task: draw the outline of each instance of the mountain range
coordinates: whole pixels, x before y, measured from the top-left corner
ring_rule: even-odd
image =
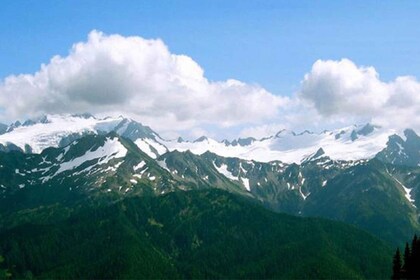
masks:
[[[67,248],[73,248],[79,239],[67,236],[66,232],[79,226],[88,227],[88,216],[93,215],[92,223],[115,223],[121,227],[121,234],[147,252],[157,265],[164,265],[168,270],[163,270],[161,277],[225,277],[296,277],[383,278],[384,274],[370,274],[362,269],[362,264],[343,259],[338,253],[344,250],[342,236],[365,235],[362,242],[370,241],[384,258],[376,261],[385,263],[390,251],[388,247],[400,245],[420,229],[419,219],[420,165],[420,138],[413,129],[406,129],[401,136],[391,130],[368,124],[319,133],[283,131],[261,139],[247,138],[219,142],[203,136],[192,142],[180,139],[165,140],[150,128],[130,119],[122,117],[97,118],[89,114],[77,115],[53,115],[0,127],[0,236],[0,255],[4,255],[8,266],[16,265],[16,274],[21,276],[28,271],[38,276],[55,277],[62,275],[69,277],[134,277],[135,271],[120,269],[127,274],[88,274],[78,263],[78,270],[54,262],[53,255],[49,256],[49,266],[42,268],[18,260],[31,258],[40,250],[34,244],[47,234],[53,239],[64,234]],[[296,234],[296,238],[310,242],[321,231],[326,233],[318,240],[334,240],[332,250],[327,249],[320,256],[334,261],[344,274],[335,274],[325,268],[310,272],[291,261],[297,270],[307,274],[286,274],[281,269],[268,272],[269,261],[261,260],[259,273],[243,272],[245,268],[240,265],[233,275],[210,265],[201,271],[199,262],[181,260],[183,256],[191,253],[192,244],[214,244],[204,238],[215,239],[226,230],[236,235],[238,228],[256,238],[256,229],[268,228],[268,223],[279,236]],[[230,223],[215,219],[215,231],[208,235],[199,231],[199,224],[211,222],[201,216],[241,218],[231,210],[248,212],[243,221],[232,229]],[[298,241],[288,240],[273,255],[274,260],[287,247],[303,248]],[[271,241],[263,244],[261,254],[273,246],[276,234],[260,237]],[[274,216],[256,227],[250,227],[249,220],[262,219],[268,215]],[[235,247],[227,259],[238,265],[238,254]],[[141,224],[141,232],[148,232],[152,237],[134,234],[139,228],[138,219],[148,221]],[[321,219],[314,224],[306,217],[317,217],[337,221],[329,223]],[[279,230],[288,223],[283,220],[297,220],[291,228]],[[107,261],[95,263],[97,271],[102,271]],[[201,261],[210,255],[203,255],[211,249],[206,247],[206,251],[198,252]],[[231,243],[230,237],[225,235],[221,247]],[[44,249],[54,254],[52,245],[47,242]],[[63,249],[63,262],[72,252]],[[108,217],[98,214],[99,209],[112,214]],[[297,216],[275,216],[271,211]],[[307,228],[311,237],[305,236],[302,226]],[[156,234],[168,242],[156,241]],[[298,256],[309,263],[316,260]],[[115,221],[121,216],[125,220],[122,224]],[[178,230],[175,221],[186,227]],[[165,203],[173,204],[173,214]],[[29,253],[24,246],[35,246]],[[218,205],[221,200],[235,202]],[[179,236],[185,230],[189,233],[186,237]],[[180,218],[172,221],[166,219],[173,216]],[[357,227],[344,227],[341,222]],[[246,262],[255,262],[255,255]],[[254,214],[249,213],[249,208],[256,209]],[[87,244],[98,249],[99,244]]]
[[[133,140],[139,148],[153,158],[173,150],[184,151],[188,150],[196,154],[202,154],[207,151],[226,157],[234,157],[262,162],[268,162],[278,160],[287,163],[300,163],[308,156],[314,153],[321,147],[329,157],[335,160],[355,160],[372,158],[386,147],[390,136],[396,135],[396,131],[391,129],[385,129],[372,124],[356,125],[332,131],[325,131],[318,133],[306,131],[299,133],[283,129],[274,135],[270,135],[258,140],[251,137],[238,139],[231,141],[225,140],[219,141],[203,136],[193,141],[186,141],[181,138],[170,140],[163,139],[149,127],[130,119],[121,116],[117,117],[97,118],[88,113],[76,115],[46,115],[37,119],[26,121],[22,123],[18,121],[8,126],[0,126],[0,149],[5,151],[16,150],[27,152],[39,153],[47,147],[62,147],[74,140],[87,134],[105,134],[115,130],[120,136]]]

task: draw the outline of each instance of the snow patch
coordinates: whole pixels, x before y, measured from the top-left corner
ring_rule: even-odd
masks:
[[[239,164],[240,169],[244,175],[245,174],[248,172],[243,168],[241,161]]]
[[[164,161],[157,161],[158,165],[164,169],[171,173],[171,171],[168,167],[166,163],[166,159],[162,160]]]
[[[241,180],[244,186],[247,190],[248,191],[250,192],[251,191],[250,186],[249,179],[247,178],[242,178],[241,176]]]
[[[138,139],[134,141],[134,142],[140,150],[147,154],[150,157],[156,160],[157,156],[151,149],[149,144],[143,139]]]
[[[60,164],[60,167],[55,174],[56,175],[68,170],[71,170],[79,166],[85,162],[96,159],[98,159],[97,165],[102,164],[106,164],[112,159],[125,157],[127,150],[119,141],[117,137],[112,139],[107,138],[103,146],[100,147],[95,150],[90,150],[86,152],[83,156],[75,158],[70,161],[66,162]]]
[[[223,175],[227,178],[231,180],[235,180],[238,181],[239,179],[239,178],[235,176],[227,169],[229,167],[225,164],[221,164],[221,165],[219,168],[213,161],[213,164],[216,169],[219,173]]]
[[[385,148],[389,136],[395,134],[396,130],[382,128],[378,128],[368,135],[358,135],[357,140],[352,140],[351,133],[361,127],[355,126],[350,126],[333,131],[318,133],[310,133],[296,134],[291,131],[284,131],[274,136],[265,138],[252,142],[252,144],[246,146],[236,145],[227,145],[222,142],[218,142],[210,138],[206,141],[190,142],[164,141],[160,142],[167,147],[170,151],[177,150],[181,152],[188,150],[195,154],[202,154],[209,151],[224,157],[234,157],[247,160],[255,160],[261,162],[268,162],[276,160],[280,160],[287,163],[300,163],[307,157],[316,153],[321,146],[325,153],[323,156],[328,156],[334,160],[354,160],[372,158],[380,151]],[[336,137],[339,133],[341,137]]]
[[[140,163],[133,167],[134,171],[136,171],[142,168],[146,165],[145,161],[141,161]]]
[[[85,134],[97,134],[97,130],[110,132],[123,118],[115,118],[97,119],[92,117],[88,118],[84,118],[79,116],[63,115],[47,115],[48,123],[38,123],[28,126],[20,126],[7,133],[0,135],[0,143],[3,144],[12,143],[25,151],[25,146],[28,145],[32,148],[32,153],[40,153],[45,149],[49,147],[59,147],[60,141],[67,136],[74,134],[84,135]]]
[[[415,200],[412,198],[411,193],[412,189],[407,188],[404,184],[402,184],[399,180],[389,173],[388,169],[387,172],[401,187],[402,187],[404,191],[406,199],[408,200],[413,207],[417,208],[414,204]]]
[[[158,143],[151,139],[138,139],[134,141],[134,142],[140,150],[141,150],[149,156],[154,159],[168,151],[166,147],[162,144]]]
[[[303,199],[306,200],[307,198],[310,194],[309,192],[306,196],[304,193],[303,194],[301,187],[299,187],[299,192]]]

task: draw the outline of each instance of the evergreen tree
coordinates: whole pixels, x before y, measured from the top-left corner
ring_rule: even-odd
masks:
[[[413,239],[411,251],[412,251],[410,260],[411,266],[409,277],[406,278],[413,279],[419,279],[420,277],[420,265],[419,267],[420,261],[420,241],[417,237],[416,234]]]
[[[403,270],[405,278],[411,279],[410,278],[409,272],[411,272],[411,251],[408,242],[406,242],[406,244],[404,252],[404,261]]]
[[[418,242],[417,235],[415,234],[412,241],[412,247],[411,245],[412,252],[412,256],[414,256],[418,254],[417,249],[418,245],[417,244]]]
[[[393,274],[392,279],[420,279],[420,241],[416,235],[414,235],[411,246],[407,243],[406,244],[404,252],[404,262],[402,265],[399,248],[394,256],[393,265]]]
[[[7,279],[11,277],[11,275],[8,270],[1,267],[0,268],[0,279]],[[0,254],[0,266],[2,266],[2,264],[4,261],[3,255],[2,257]]]
[[[398,247],[394,256],[393,263],[393,272],[392,279],[401,279],[402,273],[402,267],[401,256],[399,248]]]

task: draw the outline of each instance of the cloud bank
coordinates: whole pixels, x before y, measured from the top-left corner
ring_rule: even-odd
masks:
[[[165,130],[187,129],[204,123],[217,124],[223,127],[246,123],[255,123],[276,116],[280,107],[286,105],[289,99],[274,95],[257,85],[252,85],[233,80],[210,82],[204,75],[204,70],[189,56],[172,54],[161,40],[149,40],[138,37],[125,37],[118,35],[106,35],[97,31],[91,31],[87,41],[75,44],[67,57],[55,56],[35,74],[17,75],[6,77],[0,85],[0,105],[3,109],[3,117],[11,119],[26,117],[47,113],[68,113],[83,112],[102,113],[119,112],[133,116],[154,127]]]
[[[381,125],[401,129],[408,127],[420,130],[420,84],[414,77],[404,76],[388,82],[382,81],[374,67],[358,66],[349,59],[316,61],[301,82],[300,89],[289,96],[281,96],[270,93],[261,86],[230,79],[225,81],[210,81],[205,77],[203,69],[191,57],[171,53],[163,41],[146,39],[136,36],[107,35],[97,31],[91,31],[86,42],[75,43],[66,57],[55,56],[35,73],[8,76],[0,82],[0,119],[12,120],[38,116],[42,114],[91,112],[98,115],[124,114],[169,135],[189,131],[191,136],[206,132],[212,134],[231,135],[227,131],[234,127],[240,136],[264,137],[283,128],[299,130],[308,129],[320,130],[369,121]]]
[[[310,72],[304,76],[298,96],[301,101],[316,109],[317,113],[324,119],[369,119],[373,122],[385,126],[390,126],[396,128],[404,128],[411,127],[418,130],[420,127],[420,83],[413,77],[407,76],[397,77],[394,81],[386,82],[380,80],[379,75],[373,67],[359,67],[346,58],[339,61],[326,60],[328,61],[319,60],[314,63]]]

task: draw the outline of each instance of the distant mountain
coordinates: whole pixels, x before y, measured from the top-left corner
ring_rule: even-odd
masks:
[[[210,152],[197,155],[190,152],[171,151],[154,158],[145,153],[131,140],[120,136],[115,131],[107,134],[88,134],[62,148],[47,148],[39,154],[30,154],[20,151],[0,152],[0,229],[16,226],[16,213],[40,207],[51,207],[56,204],[72,206],[101,196],[112,197],[116,200],[129,196],[158,196],[171,192],[210,189],[221,189],[250,199],[278,212],[284,212],[300,216],[320,216],[338,220],[355,225],[395,244],[407,239],[420,228],[418,218],[420,182],[420,168],[384,163],[376,159],[369,160],[345,161],[333,160],[321,149],[308,156],[299,164],[274,161],[268,163],[220,156]]]
[[[205,191],[177,192],[157,197],[125,198],[110,204],[87,203],[78,208],[56,208],[40,207],[22,213],[14,218],[28,219],[28,223],[0,232],[0,252],[4,254],[6,266],[15,278],[82,278],[86,279],[147,278],[201,278],[314,279],[328,278],[351,279],[355,278],[384,279],[390,276],[391,250],[384,243],[364,232],[340,223],[312,218],[300,218],[270,212],[244,199],[222,191],[207,190]],[[42,221],[49,215],[48,221]]]
[[[287,130],[283,130],[274,135],[265,137],[261,139],[250,138],[241,138],[232,141],[224,140],[220,142],[207,137],[203,136],[192,142],[186,141],[181,138],[174,140],[167,140],[163,139],[149,127],[130,119],[122,117],[97,118],[90,114],[81,114],[77,115],[48,115],[35,119],[26,121],[22,123],[18,121],[8,126],[0,137],[0,150],[4,151],[19,150],[29,153],[38,153],[49,147],[62,147],[87,134],[105,134],[113,131],[124,137],[134,141],[139,148],[150,156],[156,158],[168,151],[190,151],[196,154],[202,154],[207,151],[226,157],[233,157],[264,162],[279,160],[283,162],[300,164],[308,155],[315,153],[320,147],[324,150],[325,154],[335,160],[355,160],[372,158],[387,146],[388,137],[394,135],[395,131],[368,124],[361,126],[352,126],[332,131],[325,131],[321,133],[315,133],[308,131],[297,133]]]
[[[201,137],[192,143],[184,140],[166,141],[150,128],[125,117],[99,119],[89,114],[66,116],[53,115],[10,125],[0,137],[0,182],[0,213],[11,213],[0,218],[0,228],[15,225],[14,212],[58,203],[70,205],[105,195],[113,196],[117,199],[129,196],[158,196],[169,192],[211,189],[217,188],[252,199],[272,210],[300,216],[319,216],[342,221],[359,227],[395,244],[408,239],[419,229],[420,189],[420,139],[413,130],[406,130],[404,136],[399,136],[392,132],[370,124],[359,127],[351,127],[331,132],[325,131],[319,134],[307,131],[298,134],[284,130],[271,137],[260,139],[249,138],[218,142],[206,137]],[[352,160],[340,158],[357,158]]]
[[[391,135],[388,141],[387,147],[383,150],[376,156],[379,160],[393,164],[399,165],[414,166],[420,166],[420,138],[412,129],[408,129],[404,131],[405,140],[401,137],[397,135]]]
[[[188,150],[196,154],[202,154],[209,151],[224,157],[235,157],[250,160],[254,160],[262,162],[268,162],[278,160],[289,163],[300,163],[308,156],[316,152],[319,148],[323,149],[325,154],[335,160],[353,160],[368,159],[372,158],[385,147],[389,136],[395,134],[394,130],[385,129],[371,124],[367,124],[362,126],[353,126],[333,131],[325,131],[321,133],[315,133],[308,131],[298,133],[288,130],[283,130],[272,136],[265,137],[258,140],[254,138],[245,138],[231,141],[225,140],[219,142],[203,136],[193,142],[185,141],[170,141],[160,142],[170,150],[184,151]]]
[[[0,150],[6,151],[15,150],[20,150],[29,153],[40,153],[45,149],[51,147],[63,147],[75,140],[90,134],[106,134],[113,131],[124,137],[136,142],[141,149],[149,155],[155,158],[168,150],[157,141],[161,140],[159,135],[146,126],[127,118],[121,117],[113,118],[109,117],[100,119],[88,114],[78,115],[47,115],[37,119],[32,120],[28,120],[23,123],[17,122],[9,126],[6,130],[7,132],[0,136]]]

